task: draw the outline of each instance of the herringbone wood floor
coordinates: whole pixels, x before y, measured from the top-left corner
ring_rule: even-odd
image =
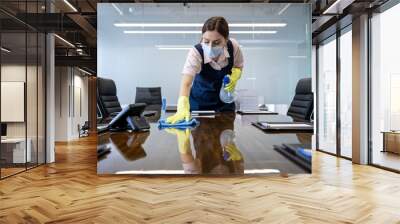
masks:
[[[94,137],[66,144],[57,144],[56,156],[57,163],[40,167],[10,178],[0,181],[0,223],[177,223],[374,223],[400,223],[400,175],[367,166],[352,165],[349,161],[340,159],[318,152],[314,153],[313,175],[298,175],[287,177],[207,178],[194,177],[188,178],[159,178],[124,176],[112,176],[100,177],[96,175],[96,141]]]

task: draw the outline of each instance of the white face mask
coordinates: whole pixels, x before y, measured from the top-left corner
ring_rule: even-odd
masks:
[[[204,43],[201,43],[204,54],[208,56],[210,58],[214,58],[222,54],[223,52],[223,47],[219,46],[215,47],[211,47],[208,45]]]

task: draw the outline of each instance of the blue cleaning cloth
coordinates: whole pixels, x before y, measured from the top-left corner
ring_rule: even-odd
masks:
[[[180,128],[185,129],[189,127],[193,127],[197,126],[200,122],[198,121],[194,118],[191,119],[191,120],[187,122],[184,120],[181,121],[175,124],[172,124],[168,123],[163,119],[159,120],[159,126],[158,126],[160,129],[165,128]]]

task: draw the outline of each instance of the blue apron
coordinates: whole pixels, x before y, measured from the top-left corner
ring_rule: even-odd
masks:
[[[227,46],[228,52],[230,56],[228,59],[228,65],[220,70],[216,70],[211,67],[209,63],[204,64],[204,53],[201,44],[194,45],[202,57],[202,65],[200,73],[195,75],[190,94],[190,110],[214,110],[219,112],[224,111],[235,111],[235,103],[226,104],[220,100],[219,93],[222,85],[223,77],[228,74],[230,75],[234,60],[233,55],[233,47],[232,42],[228,39]]]

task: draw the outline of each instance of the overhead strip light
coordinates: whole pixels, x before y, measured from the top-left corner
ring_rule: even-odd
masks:
[[[68,5],[74,12],[78,12],[78,11],[68,0],[64,0],[64,3]]]
[[[204,25],[201,23],[114,23],[114,26],[119,27],[201,27]],[[233,23],[228,25],[230,26],[228,27],[284,27],[288,24],[284,23]]]
[[[193,46],[189,45],[155,45],[155,47],[159,50],[189,50],[193,48]]]
[[[93,74],[85,70],[78,67],[78,70],[88,75],[92,75]]]
[[[1,51],[3,51],[7,53],[10,53],[12,51],[6,48],[2,47],[1,46]]]
[[[160,50],[189,50],[192,48],[190,47],[161,47],[156,49]]]
[[[170,47],[185,48],[190,48],[194,46],[190,45],[155,45],[156,48],[166,48]]]
[[[299,59],[303,59],[308,58],[306,56],[302,55],[292,55],[287,57],[290,57],[288,58]]]
[[[124,33],[127,34],[201,34],[201,31],[187,30],[189,31],[177,31],[179,30],[171,31],[166,30],[154,31],[135,30],[125,30]],[[278,32],[276,31],[230,31],[230,34],[275,34]]]
[[[278,32],[276,31],[230,31],[231,34],[275,34]]]
[[[201,34],[201,31],[165,31],[152,31],[134,30],[127,30],[123,32],[126,34]]]
[[[338,11],[344,11],[342,10],[353,2],[353,0],[337,0],[325,10],[324,11],[322,14],[338,14],[342,13]],[[340,6],[339,4],[340,2]],[[341,4],[342,3],[344,4]]]
[[[62,41],[66,44],[72,47],[73,48],[75,48],[75,45],[65,39],[60,36],[56,34],[53,35]]]

